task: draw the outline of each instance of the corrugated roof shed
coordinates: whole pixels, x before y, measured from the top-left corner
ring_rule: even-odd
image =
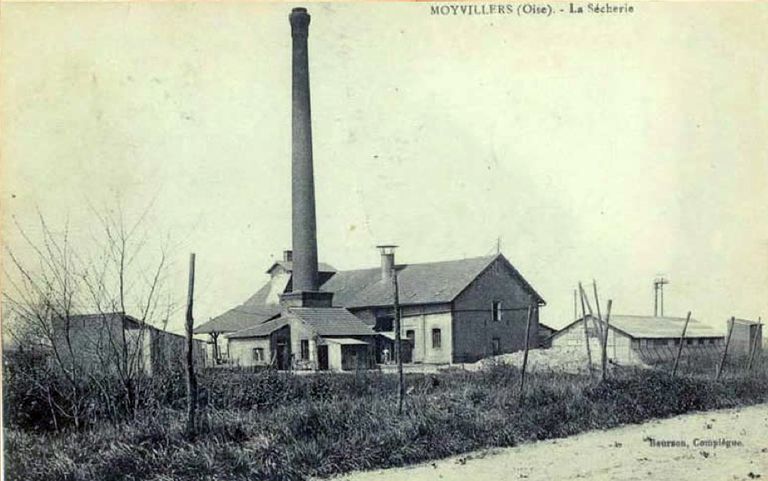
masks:
[[[661,317],[634,315],[612,315],[610,319],[610,326],[636,339],[646,339],[679,338],[682,333],[686,318],[674,317]],[[710,338],[725,337],[715,329],[692,318],[689,323],[686,333],[686,338]],[[553,335],[557,336],[574,326],[582,320],[579,319]]]
[[[675,338],[680,337],[685,323],[685,318],[675,317],[662,317],[627,315],[611,316],[610,322],[613,326],[636,338]],[[707,337],[723,337],[723,334],[711,327],[696,320],[691,317],[686,333],[686,338]]]

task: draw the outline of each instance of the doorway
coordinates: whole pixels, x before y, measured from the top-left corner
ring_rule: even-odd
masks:
[[[284,340],[278,340],[276,344],[276,352],[277,370],[285,370],[289,369],[290,365],[289,358],[289,352],[287,344]]]
[[[318,363],[318,370],[329,370],[328,359],[328,345],[322,345],[317,347]]]

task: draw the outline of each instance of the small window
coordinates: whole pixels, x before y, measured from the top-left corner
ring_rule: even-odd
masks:
[[[495,337],[493,338],[492,339],[492,351],[493,355],[497,355],[501,353],[501,351],[500,338],[496,337]]]
[[[256,362],[263,362],[264,360],[264,349],[262,348],[253,348],[253,361]]]
[[[686,339],[686,344],[690,345],[694,344],[695,340],[693,339]]]
[[[309,340],[303,339],[301,342],[300,346],[301,350],[301,359],[304,360],[308,360],[309,358]]]
[[[502,305],[501,301],[493,301],[492,306],[492,319],[494,322],[498,322],[502,320]]]
[[[441,330],[439,329],[432,329],[432,348],[437,349],[441,348]]]
[[[393,328],[394,322],[394,317],[390,315],[381,316],[376,318],[375,325],[374,329],[378,332],[386,332],[393,331],[394,327]]]

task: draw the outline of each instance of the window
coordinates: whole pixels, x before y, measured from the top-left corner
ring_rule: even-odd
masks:
[[[492,351],[493,355],[497,355],[501,353],[500,338],[496,337],[492,338]]]
[[[394,329],[393,325],[394,317],[390,315],[386,315],[384,316],[380,316],[376,318],[375,325],[375,330],[378,332],[388,332]]]
[[[502,305],[501,301],[493,301],[492,306],[492,319],[494,322],[498,322],[502,320]]]
[[[264,360],[264,349],[262,348],[253,348],[253,361],[256,362],[263,362]]]
[[[409,340],[411,344],[415,344],[415,331],[413,330],[406,330],[406,339]]]
[[[441,330],[439,329],[432,329],[432,347],[433,349],[437,349],[441,348]]]
[[[300,341],[301,355],[301,359],[304,360],[308,360],[309,358],[309,340],[304,339]]]

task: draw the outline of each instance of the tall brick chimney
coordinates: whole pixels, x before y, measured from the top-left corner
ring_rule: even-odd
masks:
[[[281,300],[285,306],[322,306],[331,304],[331,294],[318,292],[319,282],[313,166],[308,56],[308,31],[310,16],[305,8],[294,8],[289,17],[292,36],[292,259],[293,263],[292,276],[292,292],[284,294]]]

